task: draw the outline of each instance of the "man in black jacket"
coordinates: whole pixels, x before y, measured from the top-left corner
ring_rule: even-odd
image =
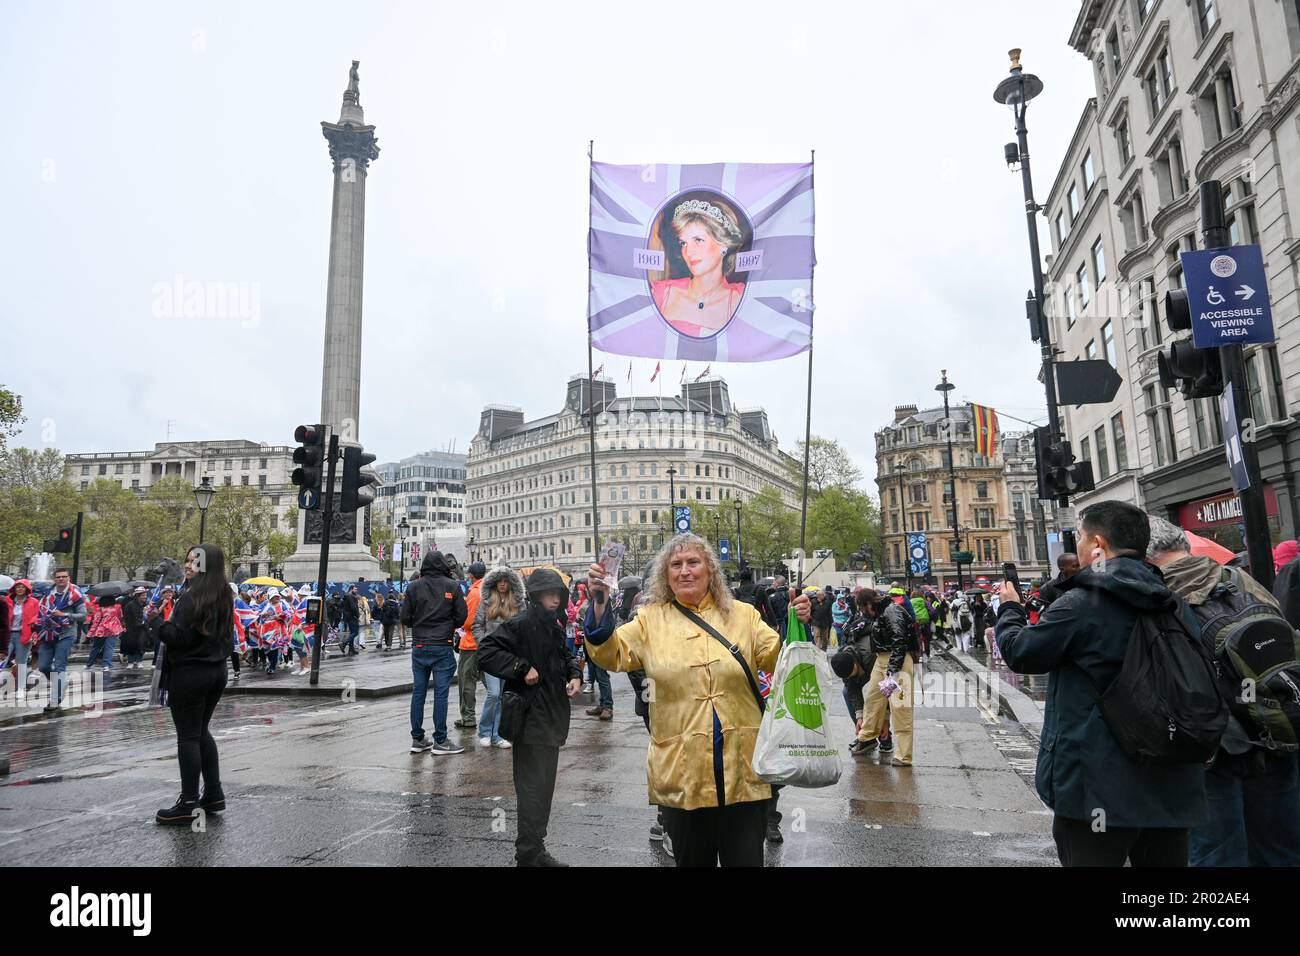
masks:
[[[774,580],[771,591],[767,599],[768,609],[772,619],[772,625],[784,639],[787,623],[789,600],[789,591],[785,577],[777,575]]]
[[[419,579],[410,585],[401,607],[400,621],[411,631],[413,687],[411,706],[411,753],[432,752],[436,755],[463,753],[464,748],[449,741],[447,731],[448,690],[457,669],[453,644],[455,631],[465,619],[467,612],[465,600],[441,552],[431,551],[423,558]],[[430,676],[434,679],[434,737],[431,741],[423,731],[423,711]]]
[[[903,606],[895,603],[890,595],[867,590],[865,599],[871,616],[870,649],[873,663],[865,685],[866,697],[856,745],[851,751],[855,756],[869,753],[883,742],[887,726],[891,729],[894,752],[893,766],[911,766],[913,759],[913,723],[912,708],[914,664],[919,648],[915,629]],[[881,683],[887,680],[897,685],[888,696],[881,688]]]
[[[1068,552],[1060,555],[1057,559],[1058,575],[1039,590],[1039,601],[1045,606],[1049,606],[1058,599],[1073,586],[1072,581],[1074,576],[1080,569],[1080,562],[1077,554]]]
[[[1147,513],[1129,503],[1105,500],[1082,509],[1078,534],[1082,570],[1071,578],[1071,587],[1046,610],[1036,626],[1027,626],[1021,595],[1008,581],[1002,584],[995,636],[1005,664],[1016,673],[1050,674],[1035,786],[1043,801],[1054,811],[1053,834],[1062,866],[1085,866],[1187,866],[1189,829],[1208,821],[1203,764],[1142,765],[1129,758],[1107,726],[1094,697],[1106,691],[1120,673],[1135,624],[1143,615],[1172,611],[1181,615],[1193,636],[1201,633],[1193,616],[1144,559],[1151,538]]]
[[[533,571],[526,583],[529,607],[485,638],[478,651],[479,669],[505,680],[503,694],[517,694],[527,702],[521,728],[512,733],[512,758],[517,801],[518,826],[516,861],[519,866],[563,866],[544,847],[557,773],[559,749],[566,741],[570,722],[570,699],[578,693],[582,678],[577,658],[566,649],[564,619],[567,590],[558,573],[545,567]]]
[[[351,653],[354,657],[358,653],[355,641],[359,635],[360,625],[360,610],[358,600],[358,591],[355,585],[351,585],[344,597],[342,603],[342,620],[346,636],[339,639],[343,654]]]

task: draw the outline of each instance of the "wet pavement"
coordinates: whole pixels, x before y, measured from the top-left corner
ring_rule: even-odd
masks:
[[[149,671],[125,673],[99,715],[77,714],[0,725],[0,754],[11,758],[11,774],[0,782],[0,865],[509,865],[513,862],[514,798],[509,751],[480,748],[472,731],[449,730],[467,752],[443,757],[409,754],[408,695],[370,697],[240,694],[224,697],[213,719],[229,810],[207,817],[202,832],[156,826],[152,813],[173,801],[179,789],[171,715],[146,704]],[[1049,814],[1032,790],[1034,743],[1021,728],[951,683],[959,668],[937,659],[929,672],[939,690],[916,708],[916,767],[898,768],[848,756],[838,785],[820,790],[786,789],[781,795],[785,844],[767,846],[770,865],[1055,865]],[[646,735],[625,676],[612,674],[616,718],[607,724],[585,715],[589,695],[575,698],[569,743],[563,750],[547,846],[574,865],[667,866],[673,863],[647,835],[655,813],[647,804],[645,778]],[[332,663],[331,676],[352,676],[358,686],[382,687],[410,680],[409,666],[395,653]],[[836,686],[831,710],[835,739],[847,746],[853,731]],[[285,675],[267,680],[302,685],[307,679]],[[459,714],[453,687],[448,721]]]

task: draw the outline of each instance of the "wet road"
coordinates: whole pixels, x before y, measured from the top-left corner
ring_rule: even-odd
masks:
[[[125,687],[116,705],[97,717],[78,715],[0,726],[0,752],[11,757],[12,773],[0,783],[0,865],[509,865],[513,862],[514,800],[509,751],[479,749],[471,731],[450,731],[468,747],[464,755],[409,755],[408,696],[355,700],[236,695],[222,700],[214,719],[229,810],[209,817],[202,832],[154,825],[153,812],[175,800],[179,785],[170,715],[137,703]],[[898,768],[848,756],[838,785],[822,790],[786,789],[781,798],[785,844],[767,847],[771,865],[1055,865],[1049,815],[1032,790],[1033,744],[1017,725],[940,691],[916,709],[916,767]],[[613,675],[615,720],[607,724],[586,716],[587,695],[577,697],[569,743],[562,751],[548,844],[557,856],[573,864],[626,866],[673,865],[658,844],[646,838],[655,813],[647,804],[644,767],[647,737],[624,675]],[[847,745],[853,730],[836,688],[831,713],[836,740]],[[936,659],[932,674],[941,679],[946,666]],[[453,688],[450,715],[458,713]]]

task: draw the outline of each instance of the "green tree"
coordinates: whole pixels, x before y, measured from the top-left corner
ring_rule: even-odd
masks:
[[[42,551],[45,539],[54,537],[58,528],[72,525],[81,506],[80,492],[64,477],[61,455],[54,448],[39,451],[16,447],[10,453],[0,454],[0,567],[18,574],[26,572],[24,546],[31,546],[35,554]]]
[[[155,482],[148,491],[147,500],[160,509],[162,516],[162,533],[158,542],[159,556],[167,556],[179,561],[183,556],[198,540],[200,522],[193,487],[189,481],[179,475],[166,475]]]
[[[282,531],[275,531],[268,534],[266,546],[272,566],[278,568],[283,566],[285,560],[296,551],[297,541],[296,534]]]
[[[97,478],[83,494],[84,508],[87,513],[83,525],[83,538],[81,548],[82,565],[87,569],[112,568],[119,565],[119,559],[127,552],[135,520],[134,511],[140,507],[139,498],[116,482],[106,478]]]
[[[273,507],[253,486],[220,486],[208,510],[206,524],[206,540],[222,548],[226,555],[228,573],[233,574],[239,564],[254,560],[268,544]]]
[[[875,555],[880,553],[881,532],[879,514],[874,501],[865,493],[833,487],[816,497],[809,505],[808,546],[810,550],[829,548],[834,550],[839,568],[847,568],[852,554],[865,544],[872,548]]]
[[[0,385],[0,456],[5,453],[8,439],[17,433],[19,425],[27,419],[23,416],[21,396]]]
[[[742,505],[742,555],[749,566],[758,571],[770,569],[782,558],[798,547],[800,512],[787,506],[780,491],[772,486],[766,486],[756,495]]]
[[[810,498],[834,487],[852,489],[863,480],[863,474],[843,447],[835,440],[812,436],[809,457],[809,482]],[[795,462],[789,466],[790,478],[797,488],[802,488],[803,470],[804,442],[798,440],[793,455]]]

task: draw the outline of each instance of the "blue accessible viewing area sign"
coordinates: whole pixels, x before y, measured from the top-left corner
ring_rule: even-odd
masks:
[[[1272,343],[1275,338],[1264,266],[1259,246],[1252,244],[1224,248],[1180,253],[1192,325],[1193,340],[1196,348],[1218,348],[1226,345]]]

